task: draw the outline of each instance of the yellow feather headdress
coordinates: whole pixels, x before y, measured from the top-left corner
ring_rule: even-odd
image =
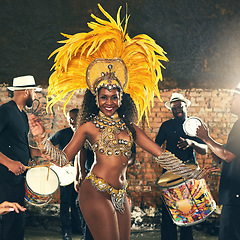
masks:
[[[151,107],[150,104],[154,102],[154,93],[160,99],[158,87],[158,83],[162,78],[161,68],[165,68],[160,61],[168,61],[164,51],[152,38],[147,35],[143,34],[138,35],[131,39],[126,32],[129,16],[126,14],[124,29],[121,25],[120,14],[121,7],[119,7],[116,22],[98,3],[98,7],[108,20],[102,20],[91,13],[91,17],[96,21],[88,23],[89,28],[93,29],[87,33],[84,32],[73,35],[61,34],[68,39],[59,42],[65,44],[54,51],[49,58],[56,54],[55,62],[52,68],[54,71],[50,77],[48,91],[48,107],[52,107],[55,103],[64,99],[69,95],[65,101],[64,106],[64,112],[67,104],[74,93],[78,89],[85,89],[89,87],[86,80],[86,71],[91,62],[99,58],[104,59],[109,59],[120,58],[125,64],[127,69],[128,79],[125,87],[124,92],[130,94],[136,106],[138,113],[138,119],[140,120],[144,112],[148,121],[148,113]]]

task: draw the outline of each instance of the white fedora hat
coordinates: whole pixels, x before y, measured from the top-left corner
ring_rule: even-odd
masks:
[[[230,91],[238,94],[240,94],[240,82],[234,90],[232,90]]]
[[[30,89],[34,89],[38,92],[39,92],[43,89],[38,87],[37,87],[33,76],[29,75],[25,76],[23,76],[17,77],[13,79],[13,86],[11,87],[6,87],[11,91],[19,90]]]
[[[186,103],[187,107],[190,106],[191,103],[190,100],[189,100],[185,98],[184,97],[182,94],[178,93],[172,93],[172,95],[170,99],[170,101],[168,101],[165,103],[165,107],[169,109],[171,109],[171,103],[177,101],[182,101]]]

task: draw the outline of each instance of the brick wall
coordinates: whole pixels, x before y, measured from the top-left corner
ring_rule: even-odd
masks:
[[[211,136],[220,143],[226,143],[227,136],[233,124],[236,120],[236,116],[229,113],[230,102],[232,94],[228,90],[224,89],[211,90],[209,89],[175,89],[160,91],[163,102],[156,98],[154,106],[149,117],[150,124],[151,128],[148,128],[146,122],[143,120],[139,125],[146,133],[150,138],[154,140],[162,122],[172,118],[172,113],[164,107],[164,103],[170,99],[172,92],[178,92],[183,94],[191,101],[191,105],[188,110],[188,116],[193,116],[201,118],[206,124],[209,127]],[[160,192],[158,187],[156,186],[156,182],[162,171],[161,167],[156,163],[151,155],[137,147],[137,155],[136,162],[133,166],[129,167],[128,174],[128,178],[129,184],[128,191],[133,200],[134,206],[147,207],[151,206],[155,207],[161,204]],[[62,103],[59,103],[54,106],[52,113],[45,113],[47,89],[44,89],[42,92],[37,94],[40,104],[39,109],[37,113],[44,122],[48,133],[50,135],[63,128],[68,126],[64,115],[62,111]],[[218,194],[219,172],[215,173],[207,180],[208,186],[212,193],[216,201],[218,201]],[[71,100],[67,107],[67,111],[73,108],[82,106],[81,104],[83,93],[78,90]],[[197,153],[197,159],[199,163],[200,167],[210,166],[217,163],[212,162],[210,151],[207,155],[202,156]],[[11,97],[5,85],[3,83],[0,87],[0,104],[9,101]],[[52,203],[55,203],[59,201],[59,191],[56,192],[53,197]]]

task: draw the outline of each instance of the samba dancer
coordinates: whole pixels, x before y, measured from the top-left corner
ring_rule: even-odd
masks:
[[[165,103],[166,108],[172,111],[174,118],[163,122],[156,137],[155,141],[160,147],[166,140],[166,150],[167,150],[174,154],[185,163],[197,165],[196,156],[194,150],[201,154],[207,154],[207,145],[201,140],[196,137],[187,136],[183,129],[183,124],[187,117],[187,108],[192,103],[181,94],[177,93],[173,93],[169,101]],[[173,222],[165,204],[162,204],[162,213],[161,236],[161,240],[173,240],[177,239],[177,226]],[[180,239],[189,240],[193,240],[192,227],[190,226],[186,227],[180,227]],[[163,174],[167,170],[163,169]]]
[[[126,32],[128,17],[126,15],[126,24],[123,30],[121,26],[120,15],[120,7],[116,22],[99,5],[100,10],[109,20],[108,22],[91,15],[97,21],[87,24],[93,30],[88,33],[80,33],[72,36],[64,35],[69,38],[64,45],[52,53],[57,53],[54,66],[55,71],[51,76],[49,82],[49,94],[50,100],[47,105],[51,106],[66,96],[66,94],[79,88],[88,88],[85,93],[82,107],[81,122],[71,141],[62,152],[53,147],[47,138],[43,124],[34,116],[30,116],[30,128],[43,152],[51,156],[53,162],[62,166],[68,163],[68,159],[72,159],[75,154],[80,150],[86,141],[91,145],[96,157],[94,166],[81,185],[79,195],[80,207],[87,224],[95,240],[130,239],[131,222],[130,209],[126,194],[127,183],[126,178],[128,159],[131,155],[131,148],[134,140],[141,147],[155,156],[157,161],[167,168],[185,177],[193,178],[201,177],[206,171],[191,170],[175,157],[170,164],[161,156],[163,152],[162,148],[148,138],[142,130],[134,124],[134,117],[138,111],[139,121],[143,113],[148,114],[148,109],[155,93],[159,96],[158,87],[158,82],[161,78],[161,61],[167,61],[163,50],[148,35],[139,35],[131,39]],[[64,104],[65,107],[72,94]]]

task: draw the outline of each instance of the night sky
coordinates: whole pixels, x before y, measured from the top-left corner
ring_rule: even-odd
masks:
[[[158,87],[163,88],[234,88],[240,80],[240,0],[220,0],[129,0],[127,10],[131,16],[128,26],[128,32],[131,38],[140,33],[145,33],[151,36],[166,51],[169,62],[165,64],[166,68],[163,72],[164,80]],[[39,84],[47,86],[53,59],[47,60],[50,53],[61,45],[56,42],[65,38],[60,33],[74,34],[83,31],[89,31],[86,23],[92,20],[89,14],[93,13],[101,18],[105,18],[96,5],[100,2],[104,9],[115,19],[119,6],[123,6],[122,16],[126,15],[126,1],[67,0],[0,0],[0,83],[12,84],[13,77],[28,74],[33,75]]]

